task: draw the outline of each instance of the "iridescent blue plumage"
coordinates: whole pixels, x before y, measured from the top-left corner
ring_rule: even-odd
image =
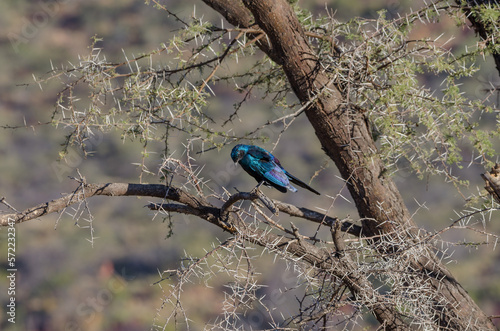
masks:
[[[272,186],[284,193],[286,193],[287,189],[293,192],[298,190],[289,183],[291,182],[316,194],[320,195],[321,194],[291,174],[282,167],[278,159],[261,147],[249,145],[238,144],[231,150],[231,157],[235,163],[239,163],[245,171],[253,177],[260,183],[262,182],[267,185]]]

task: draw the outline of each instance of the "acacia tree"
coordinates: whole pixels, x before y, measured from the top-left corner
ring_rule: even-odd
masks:
[[[484,223],[498,207],[487,194],[468,198],[469,209],[446,228],[430,234],[416,225],[392,178],[403,163],[420,175],[427,173],[441,175],[458,187],[465,181],[453,175],[453,167],[461,166],[463,146],[476,150],[475,162],[491,166],[495,152],[492,142],[499,132],[481,127],[477,115],[494,111],[488,100],[469,100],[461,93],[457,80],[475,74],[474,57],[480,52],[495,53],[498,28],[489,30],[483,39],[489,43],[457,58],[437,40],[410,38],[415,22],[426,22],[442,15],[450,15],[465,23],[464,13],[472,9],[440,1],[397,19],[387,19],[382,11],[377,19],[358,19],[340,23],[331,12],[316,18],[303,9],[285,0],[203,0],[233,27],[218,26],[195,17],[188,21],[175,15],[158,2],[153,1],[158,8],[183,25],[183,29],[159,49],[121,63],[109,63],[97,47],[76,66],[55,68],[50,76],[39,81],[59,79],[64,85],[52,117],[52,124],[71,128],[61,157],[74,143],[86,151],[96,132],[119,130],[125,136],[142,141],[145,147],[153,141],[163,142],[163,163],[157,175],[162,184],[89,183],[81,177],[73,194],[22,211],[0,216],[0,224],[19,223],[64,210],[73,203],[85,209],[85,200],[94,196],[152,196],[163,200],[147,207],[171,217],[181,214],[193,215],[230,233],[232,237],[189,265],[163,272],[162,279],[177,277],[176,283],[167,289],[163,304],[173,306],[165,316],[158,314],[157,326],[191,322],[182,304],[182,287],[193,278],[224,272],[234,277],[224,303],[224,313],[216,320],[207,322],[215,328],[232,330],[245,327],[244,316],[259,304],[268,312],[266,328],[283,329],[325,328],[340,323],[354,327],[365,314],[374,314],[382,329],[403,330],[410,328],[464,330],[495,329],[491,319],[484,314],[442,262],[443,253],[435,246],[443,232]],[[203,178],[203,171],[196,163],[197,151],[226,148],[240,141],[259,141],[263,129],[281,124],[275,145],[299,116],[306,116],[323,151],[337,166],[359,214],[358,222],[267,198],[259,191],[231,193],[222,186],[215,187]],[[251,245],[259,246],[292,264],[298,273],[297,283],[304,285],[303,297],[296,313],[278,318],[256,293],[260,287],[253,271]],[[238,119],[249,96],[259,91],[272,100],[282,114],[256,127],[238,133],[231,124]],[[243,96],[229,117],[210,116],[204,109],[212,97],[214,85],[232,83]],[[278,221],[283,214],[318,223],[319,231],[331,233],[331,240],[306,236],[294,225],[288,227]],[[437,93],[418,82],[421,74],[445,76],[443,90]],[[168,56],[170,62],[161,67],[155,64],[159,56]],[[171,150],[184,146],[183,157],[174,157]],[[88,106],[76,101],[88,91]],[[476,11],[490,15],[493,4]],[[344,240],[347,234],[357,240]],[[497,236],[483,230],[485,236]],[[496,192],[493,183],[488,191]],[[143,172],[149,172],[143,161]]]

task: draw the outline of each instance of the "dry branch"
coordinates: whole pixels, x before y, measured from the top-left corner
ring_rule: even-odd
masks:
[[[204,199],[190,194],[176,187],[157,184],[137,184],[121,183],[89,184],[81,183],[75,191],[62,197],[19,212],[0,215],[0,226],[8,226],[10,222],[20,223],[35,219],[49,214],[63,211],[68,207],[94,196],[134,196],[153,197],[178,202],[171,203],[150,204],[146,206],[153,210],[160,210],[195,215],[221,227],[225,230],[234,233],[235,229],[228,225],[223,219],[227,219],[227,214],[235,203],[241,200],[255,200],[260,198],[256,193],[240,192],[233,195],[219,208],[215,207]],[[281,211],[291,216],[301,218],[328,226],[332,226],[338,219],[307,209],[278,201],[272,200],[273,204]],[[342,231],[358,236],[362,230],[359,226],[345,221],[342,225]]]
[[[220,210],[206,201],[175,187],[156,184],[129,184],[123,183],[89,184],[81,183],[74,192],[65,196],[17,213],[5,214],[0,216],[0,224],[4,226],[13,221],[17,223],[25,222],[51,213],[60,212],[71,205],[77,203],[94,196],[146,196],[175,201],[175,203],[151,204],[147,206],[151,209],[195,215],[212,223],[231,233],[242,237],[249,242],[286,255],[290,254],[317,269],[331,274],[342,279],[353,294],[366,304],[372,306],[376,315],[384,316],[385,321],[390,321],[395,329],[405,329],[406,325],[401,317],[370,284],[366,277],[355,271],[354,266],[347,261],[343,261],[343,256],[331,253],[327,250],[314,245],[305,240],[298,240],[297,237],[290,238],[261,229],[250,227],[239,218],[232,215],[232,207],[238,200],[255,200],[260,198],[256,193],[240,192],[230,197]],[[277,201],[273,201],[280,210],[293,216],[313,220],[333,227],[338,220],[309,210]],[[355,225],[344,222],[335,228],[351,233],[359,233],[360,229]]]
[[[485,188],[493,197],[499,204],[500,202],[500,164],[496,163],[490,172],[486,172],[485,174],[481,174],[481,176],[485,182]]]
[[[11,219],[16,223],[21,223],[27,221],[52,213],[61,211],[69,206],[82,201],[87,198],[94,196],[146,196],[162,198],[177,201],[194,208],[206,205],[205,202],[179,189],[157,184],[146,184],[109,183],[105,184],[82,184],[73,192],[61,198],[46,202],[18,213],[0,215],[0,226],[6,226]]]

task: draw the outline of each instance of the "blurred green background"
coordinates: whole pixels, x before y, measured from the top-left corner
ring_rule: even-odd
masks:
[[[43,77],[51,68],[51,63],[58,66],[77,61],[78,55],[88,54],[93,35],[104,39],[99,44],[109,61],[123,61],[125,55],[137,55],[157,48],[181,26],[165,13],[138,0],[69,1],[4,1],[0,3],[0,126],[22,126],[17,129],[0,128],[0,196],[19,210],[56,198],[75,189],[77,184],[67,176],[77,176],[76,168],[91,182],[137,182],[141,171],[134,163],[140,163],[142,147],[138,142],[123,142],[118,134],[100,135],[92,156],[85,159],[77,149],[70,150],[69,164],[56,162],[64,137],[64,129],[38,123],[49,122],[61,85],[53,83],[39,87],[31,77]],[[227,237],[222,231],[196,218],[177,216],[172,217],[174,235],[170,236],[169,222],[142,207],[152,199],[98,197],[89,200],[94,222],[90,230],[81,219],[76,226],[71,215],[52,215],[17,226],[17,243],[16,325],[9,323],[5,311],[7,300],[6,229],[0,229],[0,330],[145,330],[156,324],[163,325],[164,311],[154,320],[164,295],[160,287],[153,285],[161,271],[177,268],[185,254],[202,257],[212,244]],[[323,154],[307,121],[303,116],[285,133],[275,152],[292,173],[306,180],[322,166],[328,167],[312,182],[312,186],[332,197],[340,193],[349,198],[334,166]],[[419,180],[413,175],[399,172],[395,179],[417,223],[428,230],[438,230],[457,217],[453,210],[461,210],[464,202],[459,193],[442,178],[434,177]],[[457,278],[488,314],[500,315],[499,254],[491,245],[476,247],[450,246],[455,262],[449,265]],[[187,294],[192,316],[199,330],[221,312],[222,294],[220,290],[226,279],[222,276],[207,288],[203,282],[190,284]],[[231,167],[229,146],[219,152],[215,150],[201,155],[197,163],[204,165],[203,176],[215,182],[229,180],[227,188],[251,189],[254,180]],[[376,17],[377,10],[386,9],[390,18],[410,11],[410,2],[382,1],[339,1],[327,3],[341,21],[357,16]],[[455,37],[448,45],[459,53],[476,42],[474,33],[444,17],[438,23],[418,26],[414,37],[435,37],[445,32],[444,39]],[[264,255],[255,265],[269,297],[288,284],[295,275],[281,262],[274,263],[272,255]],[[499,81],[491,58],[478,59],[482,68],[475,79],[464,80],[464,90],[473,97],[482,99],[488,81]],[[164,1],[165,6],[179,16],[188,18],[194,13],[219,25],[221,18],[199,1]],[[311,208],[328,209],[334,201],[326,195],[318,199],[304,191],[294,195],[268,190],[269,196]],[[227,87],[217,87],[217,94],[207,111],[231,114],[231,105],[242,97]],[[477,165],[460,170],[460,175],[471,182],[470,187],[461,189],[465,196],[483,186],[480,175],[485,169]],[[338,196],[329,215],[356,219],[357,213],[352,204]],[[319,14],[325,11],[325,1],[299,0],[299,4]],[[485,238],[457,232],[446,234],[444,239],[453,242]],[[254,112],[270,110],[271,102],[254,98],[248,107]],[[159,145],[158,151],[147,159],[149,169],[156,173],[161,162]],[[293,220],[305,234],[313,235],[317,226]],[[423,83],[437,89],[442,78],[425,76]],[[493,233],[500,233],[500,226],[495,219],[486,225]],[[284,304],[280,296],[273,296],[277,304],[293,310],[293,303]],[[236,176],[223,179],[225,169]],[[145,181],[157,183],[158,179],[150,175]],[[280,218],[281,224],[289,224],[288,218]],[[418,10],[419,4],[412,1],[411,7]],[[260,322],[250,323],[256,329]],[[274,142],[271,132],[269,146]],[[154,153],[154,145],[147,148]],[[242,113],[242,117],[254,115]]]

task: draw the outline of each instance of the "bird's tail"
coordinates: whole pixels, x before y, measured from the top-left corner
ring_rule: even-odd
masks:
[[[300,180],[299,179],[288,172],[286,172],[286,174],[292,183],[293,183],[314,193],[318,195],[320,195],[320,193],[305,183]]]

